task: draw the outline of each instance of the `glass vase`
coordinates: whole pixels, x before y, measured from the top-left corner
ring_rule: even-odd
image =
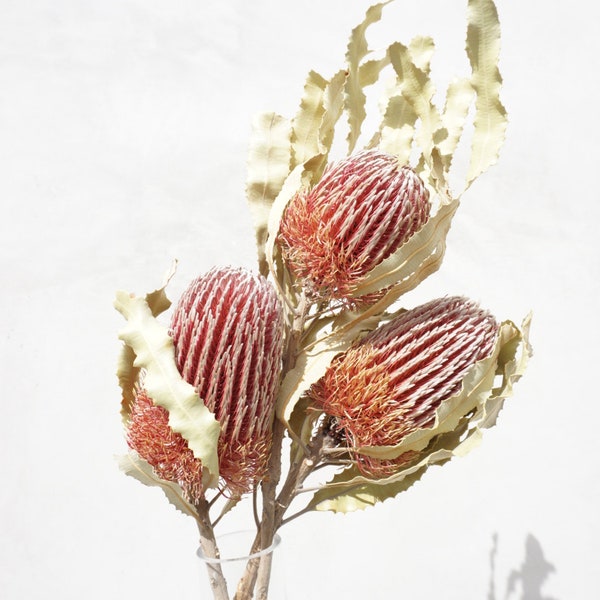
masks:
[[[256,536],[256,530],[241,530],[217,536],[216,540],[219,551],[219,558],[207,556],[200,546],[196,552],[200,565],[200,575],[202,594],[198,597],[203,600],[286,600],[285,583],[280,545],[281,541],[280,536],[275,534],[272,544],[268,548],[253,553],[249,553]]]

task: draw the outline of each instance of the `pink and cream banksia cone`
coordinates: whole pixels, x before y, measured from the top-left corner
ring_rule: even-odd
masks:
[[[405,312],[369,334],[343,354],[335,358],[324,376],[309,391],[313,399],[332,419],[334,434],[344,439],[360,471],[367,476],[378,478],[390,475],[416,458],[418,453],[409,451],[393,459],[379,459],[355,452],[356,447],[395,446],[416,430],[434,427],[437,409],[448,399],[460,391],[464,377],[475,363],[490,356],[494,347],[499,327],[494,317],[475,303],[462,297],[444,297]]]
[[[219,421],[221,432],[218,445],[219,471],[228,493],[235,496],[248,492],[265,474],[270,449],[275,397],[279,383],[283,348],[283,316],[280,302],[272,286],[263,278],[242,269],[216,268],[192,282],[180,299],[173,314],[170,331],[174,343],[177,367],[182,377],[195,388],[199,396]],[[154,404],[141,387],[137,393],[127,433],[128,444],[152,466],[159,477],[179,484],[190,501],[196,503],[203,495],[201,461],[195,458],[183,437],[169,428],[167,410]]]
[[[290,201],[285,211],[280,225],[279,244],[284,259],[293,273],[303,284],[310,295],[328,299],[340,299],[348,297],[357,283],[371,270],[394,252],[425,224],[430,214],[429,193],[418,175],[408,166],[401,166],[395,156],[375,149],[357,152],[328,167],[319,182],[311,189],[298,192]]]

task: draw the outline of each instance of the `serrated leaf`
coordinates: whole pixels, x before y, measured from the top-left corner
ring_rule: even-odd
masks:
[[[283,184],[291,169],[291,127],[288,120],[274,113],[264,113],[257,116],[253,122],[252,133],[248,158],[248,170],[246,188],[246,194],[252,215],[254,223],[258,253],[259,271],[266,276],[268,269],[265,253],[265,245],[267,237],[269,213],[273,202],[281,190]]]
[[[296,166],[286,179],[280,191],[271,208],[268,221],[267,236],[265,247],[266,260],[268,268],[274,279],[280,294],[285,301],[287,298],[283,291],[284,286],[283,275],[276,267],[276,258],[275,247],[281,219],[287,205],[293,196],[303,187],[308,185],[309,177],[303,164]]]
[[[292,140],[294,151],[294,157],[291,164],[292,170],[302,163],[305,167],[307,183],[312,185],[319,180],[326,166],[330,150],[333,142],[335,127],[343,112],[344,106],[344,89],[348,74],[346,70],[340,70],[330,80],[326,80],[316,73],[311,71],[306,83],[300,108],[293,122],[293,129]]]
[[[119,468],[127,475],[136,479],[146,486],[153,487],[159,487],[164,493],[171,504],[179,511],[196,519],[198,516],[193,506],[185,498],[183,491],[180,486],[173,482],[166,481],[158,477],[154,472],[152,466],[135,452],[131,451],[126,455],[118,457]]]
[[[361,131],[362,125],[366,116],[366,98],[361,83],[360,66],[363,59],[368,55],[369,51],[365,35],[369,26],[381,19],[383,7],[392,0],[387,1],[373,5],[367,11],[364,19],[358,26],[353,29],[347,48],[346,57],[348,76],[345,89],[345,99],[349,128],[349,132],[347,138],[349,155],[354,149]]]
[[[121,415],[124,426],[129,422],[131,410],[135,397],[135,392],[139,379],[140,371],[139,367],[134,366],[135,358],[135,354],[131,347],[124,343],[117,361],[117,377],[122,391],[121,410]],[[173,267],[166,277],[164,285],[160,288],[146,295],[146,301],[152,313],[155,317],[167,310],[172,305],[166,294],[166,287],[171,278],[174,273],[175,263]]]
[[[426,160],[430,157],[432,149],[437,143],[446,137],[447,133],[442,127],[440,115],[432,101],[435,90],[428,73],[417,67],[412,58],[409,48],[397,41],[388,48],[391,62],[398,77],[402,84],[402,94],[410,104],[420,121],[420,125],[417,136],[422,152]]]
[[[325,111],[324,101],[326,88],[329,82],[319,74],[310,70],[304,89],[299,110],[292,123],[292,134],[291,138],[293,154],[292,168],[307,161],[322,151],[322,146],[320,136],[320,130]]]
[[[409,44],[408,49],[413,62],[416,67],[428,75],[430,71],[431,60],[435,50],[434,40],[429,36],[418,35],[413,38]]]
[[[383,116],[378,135],[372,140],[371,145],[376,145],[377,138],[379,147],[386,152],[397,156],[401,165],[408,164],[415,133],[415,126],[417,119],[417,114],[408,100],[402,94],[404,80],[397,77],[394,84],[387,87],[381,103],[384,108]],[[418,36],[411,40],[408,51],[415,66],[426,74],[430,72],[430,63],[434,50],[434,43],[431,37],[424,36]],[[386,64],[390,64],[390,52],[389,47],[386,52]]]
[[[319,131],[320,149],[320,153],[321,161],[317,168],[312,168],[313,174],[312,183],[315,183],[320,177],[325,166],[333,143],[335,128],[343,112],[344,106],[344,90],[348,75],[346,70],[342,69],[331,78],[325,90],[324,100],[324,106],[325,110]]]
[[[463,78],[456,79],[449,84],[446,96],[444,111],[442,115],[442,125],[448,133],[447,137],[438,144],[439,150],[443,161],[444,171],[449,171],[451,165],[453,154],[462,135],[469,109],[474,97],[474,90],[469,79]]]
[[[218,467],[217,444],[220,432],[219,423],[198,396],[193,387],[181,377],[176,366],[173,342],[166,329],[154,317],[145,299],[136,297],[124,292],[117,292],[115,307],[127,320],[127,325],[119,334],[119,338],[132,348],[135,355],[134,367],[145,369],[144,388],[155,404],[164,407],[169,413],[169,426],[184,437],[195,456],[209,472],[206,483],[207,488],[215,486],[218,481]]]
[[[474,125],[471,160],[466,180],[466,188],[490,166],[496,162],[505,137],[507,122],[506,111],[500,100],[499,96],[502,80],[498,67],[500,47],[500,26],[496,7],[492,0],[468,0],[468,24],[466,49],[472,69],[471,83],[476,93]]]
[[[289,420],[296,405],[303,394],[310,386],[321,378],[334,357],[348,348],[352,342],[350,336],[343,337],[337,336],[326,336],[311,347],[300,352],[296,360],[295,367],[287,373],[281,385],[276,407],[276,414],[290,429]]]
[[[417,481],[422,477],[429,465],[423,465],[419,464],[404,470],[399,474],[389,478],[376,481],[363,477],[355,467],[348,468],[334,478],[327,486],[316,492],[309,505],[310,510],[327,511],[339,513],[346,513],[365,509],[378,503],[394,497],[410,488]],[[441,450],[433,457],[438,465],[452,458],[451,452]]]

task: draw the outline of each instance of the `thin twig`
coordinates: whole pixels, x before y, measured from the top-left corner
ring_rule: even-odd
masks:
[[[257,530],[260,528],[260,518],[258,512],[257,500],[258,494],[258,490],[256,486],[253,488],[252,495],[252,501],[253,515],[255,523]]]

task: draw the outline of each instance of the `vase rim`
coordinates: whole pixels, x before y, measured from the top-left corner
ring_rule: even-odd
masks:
[[[250,554],[246,554],[235,556],[226,556],[218,558],[205,556],[200,545],[195,552],[199,559],[206,563],[212,564],[242,561],[247,561],[251,559],[259,558],[273,552],[279,545],[281,541],[279,534],[275,533],[271,545],[268,547]],[[247,536],[251,541],[256,534],[256,530],[237,530],[222,534],[217,536],[217,541],[222,540],[236,536]]]

